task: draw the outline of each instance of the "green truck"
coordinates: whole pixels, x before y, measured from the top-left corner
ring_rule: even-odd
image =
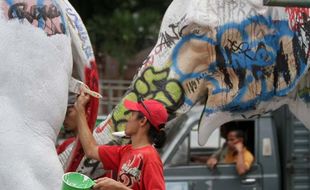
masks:
[[[230,124],[240,127],[247,133],[247,137],[246,145],[255,157],[255,161],[249,172],[243,176],[239,176],[236,171],[234,165],[228,164],[218,164],[215,170],[210,170],[203,161],[197,161],[197,158],[206,158],[223,145],[223,140],[220,136],[219,130],[215,131],[211,136],[210,143],[203,147],[197,146],[197,127],[199,120],[199,110],[194,110],[184,116],[174,120],[167,125],[168,129],[168,141],[165,146],[161,150],[161,156],[164,166],[166,188],[170,190],[225,190],[223,189],[238,190],[310,190],[310,131],[289,112],[288,108],[284,107],[283,108],[255,119],[247,119],[230,122]],[[169,131],[169,126],[173,126],[173,130]]]

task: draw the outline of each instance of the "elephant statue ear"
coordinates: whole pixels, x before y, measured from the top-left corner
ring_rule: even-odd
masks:
[[[91,91],[98,92],[99,90],[99,78],[95,58],[91,43],[85,26],[77,12],[67,0],[62,1],[62,7],[65,12],[69,30],[69,34],[71,39],[71,43],[73,62],[73,69],[72,76],[77,79],[81,81],[88,86]],[[75,171],[84,155],[81,145],[78,141],[74,147],[68,160],[65,167],[66,172]],[[88,105],[86,109],[88,125],[92,131],[96,122],[98,111],[99,102],[98,98],[91,97]]]

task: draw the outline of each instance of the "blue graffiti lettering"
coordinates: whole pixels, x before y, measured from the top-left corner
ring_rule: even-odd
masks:
[[[215,95],[221,93],[229,93],[233,88],[238,90],[230,102],[216,107],[207,107],[205,111],[208,115],[218,110],[237,111],[252,109],[261,101],[268,101],[274,96],[286,96],[295,86],[307,69],[305,58],[299,58],[300,51],[304,51],[304,49],[287,46],[284,47],[283,42],[284,38],[293,42],[295,33],[289,27],[287,20],[276,21],[272,21],[271,18],[266,18],[262,16],[255,16],[240,23],[228,23],[217,28],[216,40],[203,36],[192,34],[183,37],[176,45],[172,54],[172,69],[179,77],[180,82],[188,88],[188,93],[192,93],[199,88],[199,81],[203,79],[207,81],[213,86],[210,95]],[[181,49],[192,40],[200,40],[218,49],[217,53],[221,59],[209,64],[207,70],[203,73],[186,73],[182,71],[180,64],[191,64],[182,62],[180,58]],[[250,92],[249,86],[254,83],[260,84],[260,92],[256,92],[255,97],[250,98],[245,98]],[[238,88],[232,85],[231,79],[227,71],[228,69],[236,74],[239,80]],[[263,36],[259,38],[253,37],[247,29],[254,26]],[[225,33],[233,31],[238,34],[238,40],[227,39]],[[289,55],[284,52],[288,48],[294,48],[295,51],[289,50],[285,52],[293,52],[294,62],[289,60]],[[189,98],[185,96],[185,103],[192,106],[194,102]],[[223,83],[223,77],[215,77],[220,73],[225,76],[225,81],[226,85],[219,85]],[[286,85],[277,86],[279,80],[284,81]],[[290,70],[298,67],[298,71],[290,71]],[[274,83],[270,86],[270,81]],[[225,40],[226,44],[221,42]]]

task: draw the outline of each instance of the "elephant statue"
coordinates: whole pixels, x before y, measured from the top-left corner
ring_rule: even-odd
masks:
[[[0,0],[0,81],[0,160],[0,179],[1,189],[46,190],[60,190],[64,171],[55,149],[55,142],[65,116],[69,92],[69,80],[73,77],[82,81],[89,86],[91,90],[98,91],[98,75],[93,50],[85,27],[78,14],[67,0]],[[89,126],[93,126],[96,120],[98,107],[98,100],[93,98],[87,108]],[[78,145],[73,152],[79,152]]]
[[[98,144],[115,144],[124,142],[112,135],[113,132],[124,130],[128,116],[128,112],[123,105],[124,98],[136,101],[142,97],[146,99],[155,99],[163,103],[168,110],[170,119],[178,117],[187,112],[196,104],[201,103],[205,105],[199,127],[199,144],[204,144],[212,131],[226,122],[240,118],[251,118],[274,110],[287,103],[289,107],[304,124],[310,129],[309,104],[310,100],[309,59],[310,21],[309,17],[310,9],[295,7],[268,7],[263,5],[263,0],[173,0],[163,18],[157,42],[137,73],[124,97],[104,121],[94,129],[93,134]],[[99,177],[103,172],[101,163],[85,158],[73,160],[75,168],[70,168],[93,177]],[[60,156],[64,163],[70,154],[71,146]]]

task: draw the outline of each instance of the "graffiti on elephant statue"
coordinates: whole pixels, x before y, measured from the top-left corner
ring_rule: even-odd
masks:
[[[9,19],[15,19],[13,18],[22,19],[27,19],[28,22],[44,30],[48,35],[63,34],[67,34],[67,28],[64,16],[62,10],[57,2],[52,0],[48,1],[17,1],[7,0],[5,4],[2,5],[5,12]]]
[[[179,82],[185,86],[185,92],[191,94],[201,90],[200,86],[209,86],[209,101],[212,102],[206,111],[211,113],[219,109],[230,111],[240,111],[254,108],[257,103],[261,101],[268,101],[274,96],[285,96],[295,87],[300,78],[307,71],[307,61],[308,57],[304,55],[303,50],[293,32],[286,21],[273,21],[267,18],[260,16],[256,16],[239,23],[228,23],[218,28],[215,39],[202,35],[191,34],[183,37],[174,49],[172,57],[173,63],[172,67],[179,77]],[[193,47],[192,43],[196,43],[196,46],[202,49],[205,47],[209,48],[205,51],[205,59],[201,69],[204,72],[187,73],[182,70],[187,61],[182,54],[187,51],[193,51],[188,49]],[[192,106],[194,102],[187,97],[186,103]],[[215,100],[220,96],[230,96],[220,101]],[[214,52],[211,58],[207,56],[209,52]]]
[[[146,68],[136,80],[133,84],[132,89],[129,90],[123,99],[129,99],[134,101],[138,101],[142,97],[145,99],[155,99],[163,103],[169,112],[172,113],[178,109],[183,103],[184,99],[184,94],[183,89],[181,85],[178,80],[172,79],[168,79],[169,68],[163,69],[164,70],[155,71],[155,68],[151,66],[151,67]],[[123,105],[124,104],[119,104],[114,110],[112,114],[112,118],[114,126],[117,131],[124,131],[125,127],[129,113]],[[97,133],[100,129],[100,127],[97,127]]]
[[[98,126],[93,134],[99,144],[120,143],[117,138],[112,135],[114,131],[124,130],[128,115],[123,105],[124,98],[138,101],[140,97],[147,99],[153,98],[163,102],[169,111],[170,119],[189,111],[195,104],[203,102],[205,106],[203,120],[207,121],[199,129],[199,138],[207,137],[210,130],[204,131],[206,129],[217,127],[222,123],[238,118],[248,118],[266,113],[275,109],[284,104],[288,104],[294,107],[299,101],[309,101],[310,80],[308,75],[309,61],[309,45],[310,41],[309,24],[309,9],[300,8],[268,7],[264,6],[260,0],[245,1],[241,0],[222,1],[216,0],[174,0],[167,10],[163,19],[157,42],[135,77],[123,99],[115,108],[105,121]],[[87,168],[84,157],[77,170],[90,175],[93,168]],[[310,120],[305,115],[303,121]],[[306,105],[304,109],[309,111]]]

